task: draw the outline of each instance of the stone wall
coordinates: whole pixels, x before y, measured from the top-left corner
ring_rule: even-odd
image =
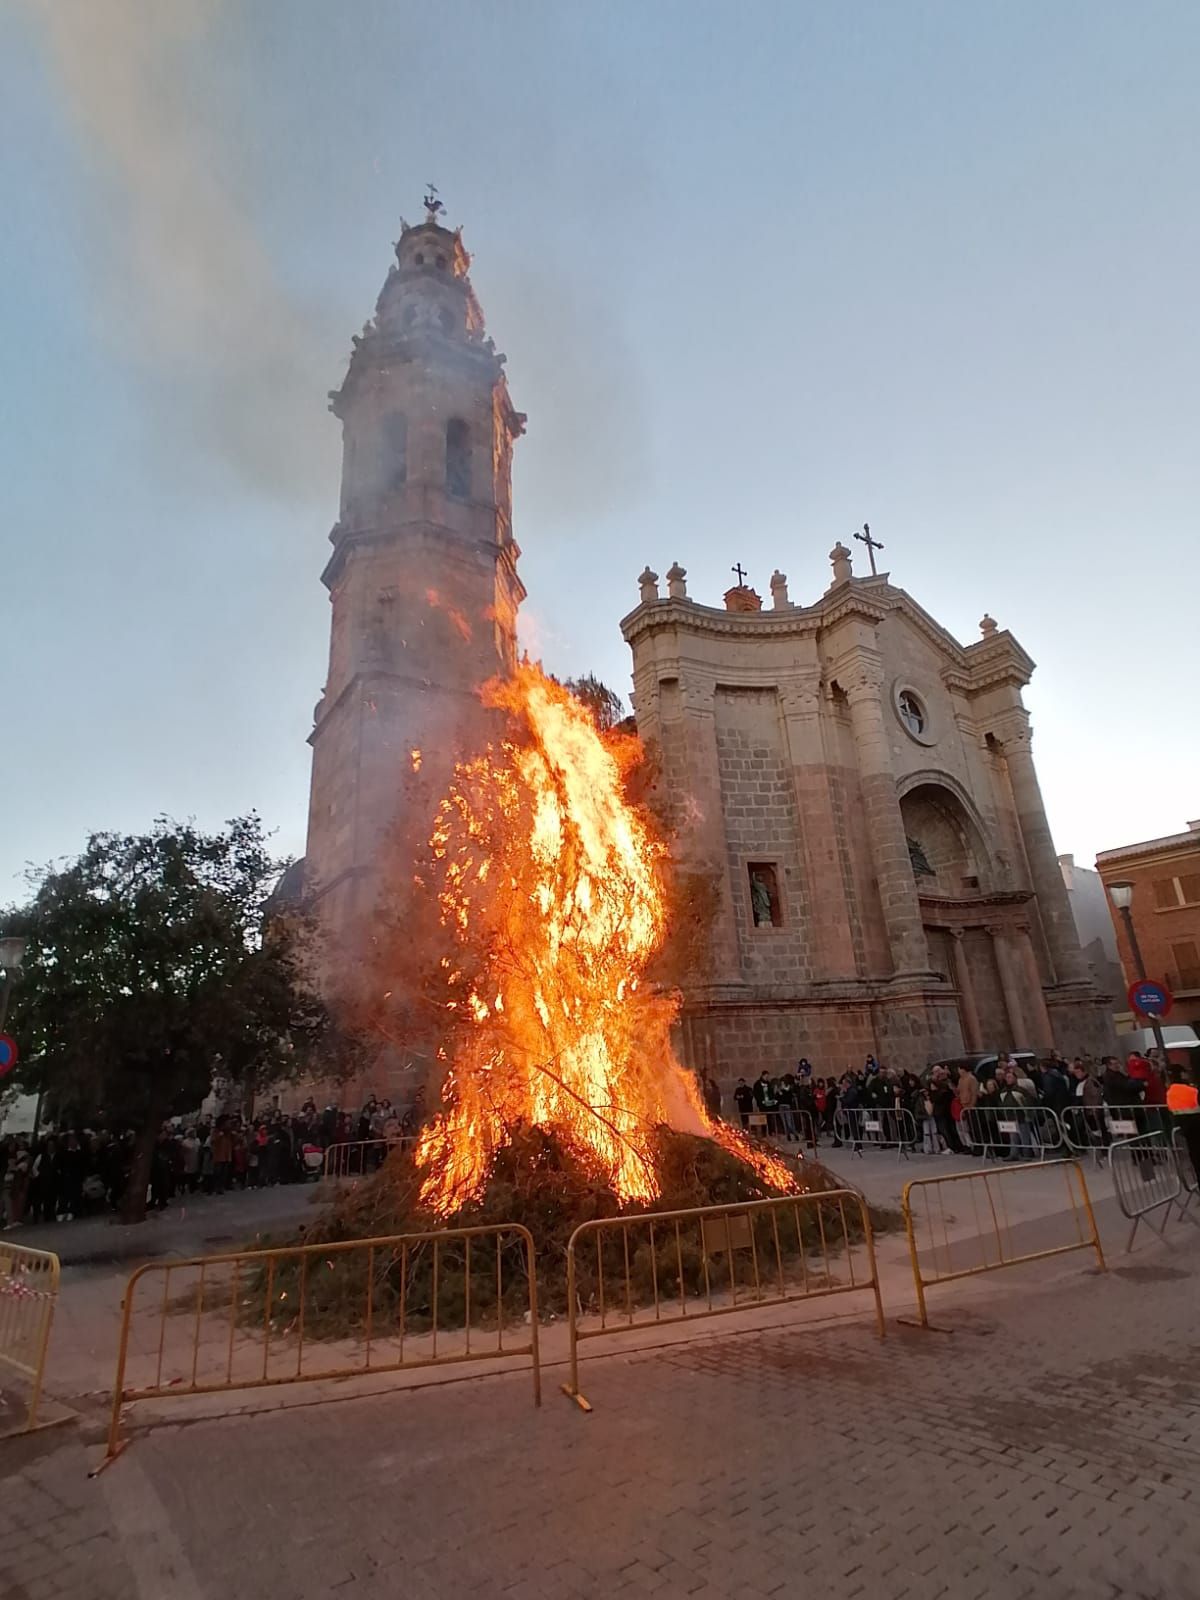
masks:
[[[717,687],[714,703],[716,746],[729,875],[739,947],[741,980],[749,983],[796,984],[812,977],[811,940],[807,935],[805,901],[806,889],[800,851],[800,821],[784,742],[778,695],[774,690]],[[765,863],[774,868],[781,911],[781,925],[755,925],[752,914],[749,868],[752,863]]]

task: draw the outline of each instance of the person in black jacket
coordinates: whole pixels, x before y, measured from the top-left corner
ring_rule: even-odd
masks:
[[[746,1130],[749,1126],[749,1118],[755,1104],[755,1097],[754,1092],[744,1077],[740,1077],[734,1089],[733,1094],[734,1101],[742,1128]]]
[[[946,1069],[940,1066],[934,1068],[930,1081],[928,1094],[937,1130],[946,1148],[943,1153],[963,1154],[963,1148],[952,1113],[954,1092]]]

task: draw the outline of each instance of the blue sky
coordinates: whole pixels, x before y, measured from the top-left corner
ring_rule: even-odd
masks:
[[[629,659],[616,622],[635,602],[639,569],[684,563],[694,597],[716,604],[738,559],[761,591],[778,565],[802,602],[826,587],[830,546],[869,519],[894,579],[965,641],[986,609],[1018,635],[1040,666],[1028,695],[1042,780],[1058,847],[1090,862],[1095,850],[1179,829],[1200,810],[1200,747],[1193,730],[1200,446],[1196,64],[1200,11],[1194,4],[1018,3],[577,3],[234,0],[13,0],[0,11],[0,290],[7,361],[0,433],[0,532],[6,784],[0,814],[0,903],[21,893],[21,867],[78,850],[91,828],[140,828],[161,812],[214,822],[256,806],[288,852],[303,850],[311,711],[325,674],[328,603],[319,581],[337,501],[338,429],[324,407],[427,180],[436,181],[475,258],[473,278],[530,429],[519,447],[514,492],[530,637],[555,672],[595,671],[625,692]]]

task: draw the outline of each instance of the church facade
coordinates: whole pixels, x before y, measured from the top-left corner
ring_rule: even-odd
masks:
[[[685,986],[683,1056],[722,1080],[791,1068],[803,1056],[830,1072],[871,1054],[899,1066],[999,1046],[1102,1050],[1112,1027],[1082,955],[1040,796],[1021,691],[1034,665],[1016,641],[985,617],[980,640],[964,648],[884,575],[855,578],[847,549],[837,546],[829,590],[812,604],[793,604],[782,573],[773,575],[769,609],[740,581],[715,608],[689,598],[684,569],[642,573],[640,603],[620,624],[632,651],[636,725],[660,763],[660,801],[672,824],[681,870],[704,874],[719,892],[706,965]],[[333,989],[363,966],[385,871],[419,769],[421,830],[457,759],[477,752],[491,731],[478,687],[516,662],[515,621],[523,596],[512,524],[511,454],[526,421],[510,402],[502,357],[486,333],[461,235],[444,227],[432,192],[423,222],[403,229],[387,279],[330,404],[345,439],[340,506],[323,579],[331,598],[330,666],[314,715],[307,854],[287,885],[319,910]]]
[[[1101,1052],[1112,1041],[1112,1019],[1083,958],[1044,810],[1022,694],[1034,664],[1015,639],[985,616],[978,641],[963,647],[885,574],[855,577],[847,547],[832,551],[832,583],[812,605],[791,602],[783,573],[772,575],[770,608],[741,581],[713,608],[689,597],[684,568],[670,568],[665,595],[649,568],[640,577],[640,603],[620,624],[633,656],[634,708],[639,735],[657,754],[659,801],[675,834],[679,870],[702,874],[718,888],[707,967],[687,985],[681,1026],[684,1057],[728,1087],[738,1075],[785,1072],[807,1057],[818,1074],[860,1065],[869,1053],[890,1066],[917,1068],[960,1053],[1002,1048]]]

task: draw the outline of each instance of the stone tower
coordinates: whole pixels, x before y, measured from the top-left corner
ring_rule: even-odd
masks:
[[[482,682],[515,664],[515,615],[525,592],[515,571],[519,551],[511,534],[511,451],[525,421],[509,401],[502,357],[488,337],[468,275],[469,257],[459,234],[440,224],[441,205],[431,191],[425,221],[403,230],[373,318],[355,340],[345,381],[331,396],[331,409],[343,426],[344,453],[339,517],[329,536],[334,549],[323,574],[332,604],[329,668],[309,742],[313,751],[304,887],[319,909],[335,967],[358,958],[378,891],[384,839],[398,824],[407,778],[417,766],[439,794],[455,758],[479,745],[485,716],[477,694]]]

